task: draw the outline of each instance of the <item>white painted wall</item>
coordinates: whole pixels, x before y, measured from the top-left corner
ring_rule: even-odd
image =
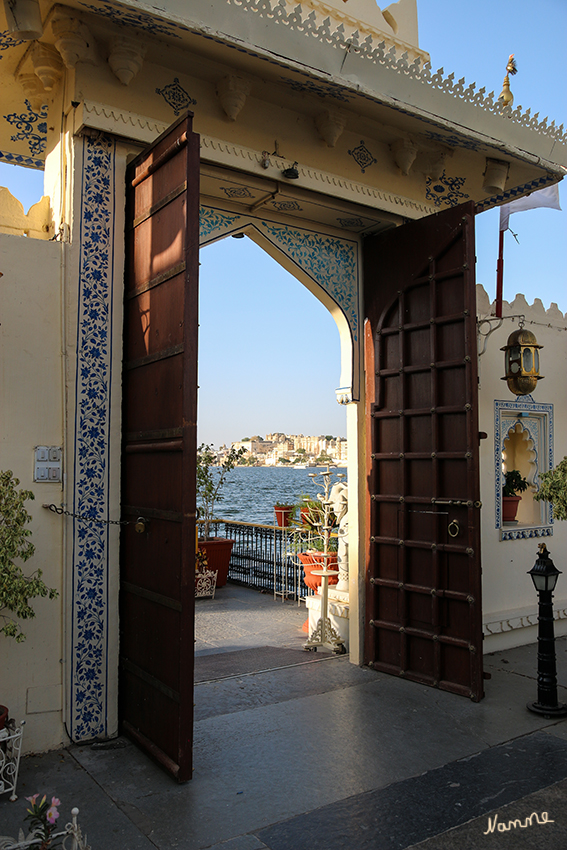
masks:
[[[33,482],[34,447],[38,445],[63,446],[60,271],[63,245],[20,236],[0,234],[0,311],[2,318],[0,336],[0,469],[11,469],[22,487],[34,491],[35,501],[26,503],[33,520],[30,526],[36,553],[23,567],[27,575],[40,568],[46,583],[60,592],[57,600],[40,599],[32,602],[37,617],[21,623],[28,639],[22,644],[0,635],[0,702],[8,706],[12,717],[19,721],[25,719],[24,751],[49,750],[67,741],[62,718],[62,614],[64,603],[62,567],[62,524],[59,517],[41,507],[43,503],[60,504],[62,496],[61,484]]]
[[[539,543],[544,541],[558,570],[567,570],[564,554],[567,549],[567,523],[554,521],[552,537],[500,541],[500,531],[495,528],[494,400],[514,401],[515,397],[501,378],[504,374],[504,354],[500,349],[505,346],[509,336],[518,326],[518,320],[504,318],[503,325],[488,338],[486,353],[480,357],[479,428],[489,436],[480,443],[482,522],[483,605],[485,631],[484,652],[490,652],[533,642],[537,636],[537,597],[531,579],[526,573],[535,563]],[[567,319],[554,304],[547,312],[539,299],[529,306],[523,296],[518,295],[512,303],[503,303],[503,317],[524,314],[526,319],[526,328],[532,331],[543,348],[540,354],[540,372],[545,376],[533,393],[533,402],[554,404],[554,466],[567,454],[567,433],[564,427],[567,405],[565,378],[565,364],[567,357]],[[555,594],[556,635],[567,633],[567,579],[560,575]],[[483,318],[495,311],[483,289],[480,285],[477,289],[478,317]]]

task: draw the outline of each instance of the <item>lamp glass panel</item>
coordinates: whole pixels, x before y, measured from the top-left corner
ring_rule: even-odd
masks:
[[[523,352],[523,369],[525,373],[531,373],[533,366],[533,356],[531,348],[525,348]]]

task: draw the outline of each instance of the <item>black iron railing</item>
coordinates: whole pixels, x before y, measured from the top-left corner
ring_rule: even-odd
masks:
[[[218,519],[211,523],[211,536],[220,536],[234,540],[229,570],[229,579],[251,588],[271,591],[278,595],[298,599],[308,595],[309,591],[303,581],[301,568],[296,553],[310,547],[310,535],[298,529]]]

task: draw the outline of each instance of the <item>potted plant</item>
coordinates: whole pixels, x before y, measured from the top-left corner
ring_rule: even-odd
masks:
[[[234,541],[226,538],[216,537],[211,537],[210,533],[216,504],[223,499],[222,488],[229,472],[236,466],[246,450],[242,448],[238,449],[232,448],[219,463],[212,445],[201,444],[197,452],[197,498],[199,513],[199,517],[202,521],[202,533],[199,540],[199,547],[206,555],[209,569],[217,572],[217,588],[225,585],[227,580],[231,553]]]
[[[534,501],[547,501],[552,504],[554,517],[559,520],[567,520],[567,457],[564,457],[557,467],[551,471],[540,474],[540,486],[538,491],[534,495]]]
[[[295,509],[295,505],[291,505],[287,502],[283,502],[277,501],[274,505],[274,510],[278,527],[289,527],[291,524],[291,520]]]
[[[18,490],[19,480],[9,471],[0,471],[0,634],[13,639],[17,642],[22,642],[26,637],[18,620],[33,618],[36,614],[30,604],[31,599],[38,597],[56,598],[59,594],[55,589],[47,587],[42,578],[42,571],[38,570],[30,576],[25,575],[20,564],[14,561],[25,562],[33,556],[35,548],[29,539],[32,532],[26,526],[32,519],[25,506],[25,502],[34,498],[33,492],[26,490]],[[8,715],[8,711],[5,706],[0,705],[0,728],[4,728]]]
[[[519,503],[521,499],[520,493],[526,491],[529,485],[527,481],[517,469],[507,470],[504,476],[505,482],[502,491],[502,501],[503,505],[502,512],[503,522],[511,522],[515,521]]]

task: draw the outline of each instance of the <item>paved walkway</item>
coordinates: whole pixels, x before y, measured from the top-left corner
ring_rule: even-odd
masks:
[[[60,797],[64,819],[75,804],[94,850],[203,850],[339,850],[400,850],[418,845],[426,850],[462,850],[467,848],[564,850],[567,846],[567,723],[532,715],[524,706],[536,697],[534,646],[487,656],[484,666],[493,676],[486,684],[486,698],[480,703],[353,666],[345,656],[308,656],[308,663],[289,665],[289,653],[301,647],[306,609],[230,585],[213,600],[197,601],[197,666],[205,664],[205,680],[195,687],[196,712],[193,781],[178,787],[125,738],[107,744],[78,747],[24,759],[17,803],[0,798],[0,833],[15,834],[25,808],[24,795],[39,792]],[[567,684],[567,640],[557,641],[559,682]],[[266,658],[276,660],[278,669],[254,672]],[[567,701],[567,690],[560,688],[560,699]]]

